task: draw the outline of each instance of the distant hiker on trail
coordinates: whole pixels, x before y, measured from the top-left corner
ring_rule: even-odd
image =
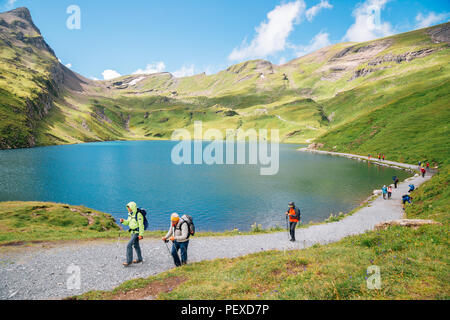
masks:
[[[378,160],[381,160],[381,154],[378,155]]]
[[[294,202],[290,202],[289,204],[289,208],[286,213],[286,217],[290,218],[289,219],[289,231],[291,239],[290,240],[291,242],[295,242],[295,230],[297,225],[300,221],[301,217],[301,213],[299,209],[296,207]]]
[[[402,198],[402,207],[404,211],[405,209],[406,202],[410,203],[411,205],[411,202],[412,198],[408,195],[403,195]]]
[[[386,186],[385,184],[382,188],[383,199],[386,200],[386,198],[388,191]]]
[[[399,180],[397,176],[395,176],[391,179],[393,179],[395,188],[397,188],[397,186],[399,182]]]
[[[368,160],[370,160],[371,156],[372,155],[368,154]]]
[[[408,191],[409,193],[414,191],[415,190],[415,186],[412,184],[410,184],[409,187],[410,189]]]
[[[382,160],[385,161],[385,155],[383,153]]]
[[[166,243],[169,239],[173,244],[171,253],[174,260],[175,265],[178,267],[187,263],[187,251],[189,243],[189,236],[194,233],[190,229],[190,224],[193,225],[192,220],[189,216],[184,215],[180,218],[176,212],[171,215],[171,226],[166,236],[161,239]],[[181,262],[177,252],[180,251],[181,255]]]
[[[128,220],[120,219],[121,223],[126,226],[129,226],[129,231],[131,234],[131,239],[128,244],[127,247],[126,257],[127,261],[123,264],[126,268],[133,263],[140,263],[143,261],[140,248],[139,241],[143,239],[145,229],[144,222],[144,213],[142,213],[140,209],[138,209],[135,202],[131,202],[126,205],[128,212]],[[137,255],[137,260],[133,260],[133,246],[135,250]]]
[[[430,168],[430,164],[428,161],[426,164],[426,169],[429,170]]]
[[[387,189],[388,195],[388,199],[391,199],[392,195],[392,187],[390,184]]]
[[[422,167],[420,170],[422,174],[423,179],[424,178],[426,173],[426,169]]]

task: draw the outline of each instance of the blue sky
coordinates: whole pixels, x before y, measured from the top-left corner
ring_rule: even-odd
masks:
[[[126,1],[90,0],[0,0],[1,11],[23,6],[29,7],[35,23],[62,62],[86,77],[102,79],[126,74],[165,71],[171,72],[178,76],[185,76],[205,72],[209,74],[222,70],[233,64],[249,59],[262,58],[277,64],[283,63],[328,45],[345,41],[364,41],[449,21],[450,15],[450,0],[415,1],[395,0],[290,0],[283,1],[265,0],[196,0],[192,1],[174,0],[130,0]],[[66,26],[69,15],[66,9],[71,5],[78,5],[81,13],[81,29],[70,29]]]

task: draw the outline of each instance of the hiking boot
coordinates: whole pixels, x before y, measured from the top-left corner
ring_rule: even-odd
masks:
[[[144,261],[142,260],[135,260],[131,263],[136,264],[141,263]]]
[[[125,267],[127,267],[131,265],[131,263],[128,263],[124,262],[123,265]]]

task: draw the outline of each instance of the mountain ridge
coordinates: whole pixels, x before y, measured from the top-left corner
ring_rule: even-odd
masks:
[[[279,128],[282,142],[308,143],[330,137],[329,133],[371,116],[376,110],[385,108],[411,88],[420,91],[421,76],[426,73],[430,84],[448,81],[449,44],[450,32],[448,23],[361,43],[348,42],[331,45],[279,66],[262,59],[241,62],[211,75],[201,74],[178,78],[169,73],[125,75],[113,80],[94,81],[81,76],[61,64],[34,24],[27,8],[20,8],[0,14],[0,72],[0,104],[1,108],[0,147],[4,149],[40,145],[65,144],[96,141],[150,139],[170,139],[172,131],[179,128],[193,129],[193,121],[203,120],[205,129],[212,128],[225,129]],[[326,148],[341,147],[330,140]],[[447,90],[441,88],[445,95],[444,101],[448,101]],[[442,116],[447,113],[440,110]]]

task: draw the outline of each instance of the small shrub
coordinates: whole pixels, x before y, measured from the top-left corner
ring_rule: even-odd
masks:
[[[257,225],[256,222],[252,225],[251,226],[251,231],[254,232],[262,232],[263,230],[262,225],[260,224]]]

